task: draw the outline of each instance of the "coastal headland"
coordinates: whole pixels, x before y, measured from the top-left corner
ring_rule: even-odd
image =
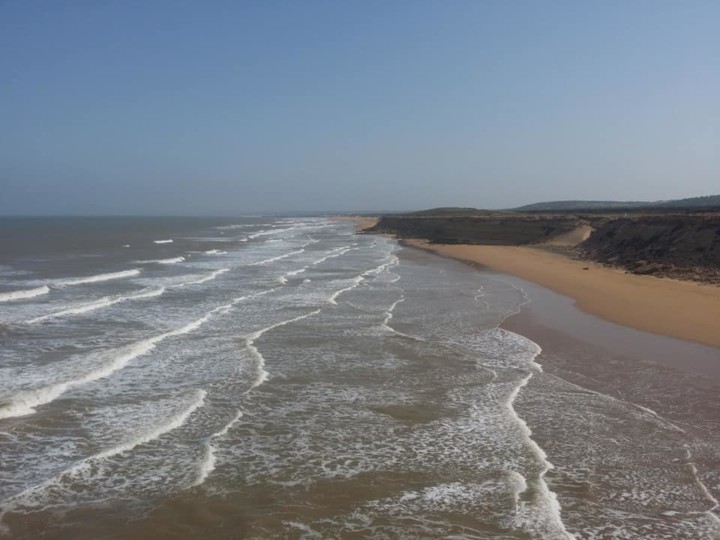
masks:
[[[398,215],[381,217],[374,226],[363,229],[370,233],[394,234],[407,245],[522,278],[574,299],[580,310],[628,327],[720,348],[720,212],[686,213],[669,212],[630,215],[547,213],[535,214],[429,215]]]

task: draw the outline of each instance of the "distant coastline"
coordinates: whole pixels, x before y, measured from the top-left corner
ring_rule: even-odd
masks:
[[[355,223],[356,229],[359,231],[372,228],[377,224],[380,218],[376,216],[345,215],[338,215],[336,216],[331,216],[331,219],[338,221],[346,221]]]
[[[409,230],[417,225],[416,220],[408,220],[408,229],[393,231],[387,224],[396,224],[398,218],[383,220],[368,230],[371,217],[353,218],[358,226],[368,232],[395,233],[405,245],[463,261],[479,267],[485,267],[522,278],[574,299],[581,310],[618,324],[640,330],[695,342],[720,348],[720,287],[711,284],[655,276],[629,272],[597,262],[579,259],[576,245],[588,238],[589,228],[573,230],[563,218],[553,218],[547,223],[531,223],[537,230],[549,231],[548,235],[535,245],[513,245],[501,236],[518,224],[511,224],[496,238],[489,238],[488,245],[482,245],[481,239],[474,243],[450,243],[441,241],[426,230]],[[461,218],[438,218],[452,221],[455,227]],[[528,230],[524,228],[519,234],[528,234]],[[496,229],[501,230],[504,225],[498,225]]]

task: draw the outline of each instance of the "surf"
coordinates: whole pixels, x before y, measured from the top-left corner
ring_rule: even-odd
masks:
[[[99,361],[95,368],[76,378],[44,386],[36,389],[22,390],[9,397],[4,404],[0,406],[0,419],[30,415],[36,413],[36,407],[50,403],[70,390],[107,377],[127,366],[130,362],[150,352],[166,339],[186,334],[198,329],[217,313],[225,312],[233,305],[230,303],[213,309],[202,317],[179,328],[141,340],[113,350],[92,354],[91,357],[97,357]]]
[[[265,370],[265,366],[266,360],[255,345],[255,342],[266,333],[276,328],[288,325],[310,317],[321,312],[321,309],[317,309],[308,313],[289,319],[273,324],[251,333],[245,336],[245,346],[256,359],[256,377],[251,386],[251,389],[262,385],[269,377],[269,372]]]
[[[74,278],[58,281],[55,284],[59,286],[70,286],[119,279],[136,276],[142,273],[140,269],[135,268],[129,270],[114,272],[100,274],[84,277]]]
[[[90,303],[78,305],[62,310],[27,320],[26,323],[33,324],[50,319],[67,316],[78,315],[111,306],[122,302],[155,297],[162,295],[166,289],[162,287],[157,289],[144,291],[133,295],[120,296],[116,297],[106,297]]]
[[[186,261],[185,257],[180,256],[180,257],[171,258],[163,259],[139,260],[134,262],[140,264],[174,264]]]
[[[42,286],[37,288],[22,290],[0,293],[0,302],[5,302],[28,299],[47,294],[50,292],[50,288],[47,286]]]
[[[41,499],[43,494],[55,489],[62,489],[62,485],[65,481],[76,479],[88,473],[92,474],[93,464],[131,451],[137,447],[159,439],[164,435],[184,425],[194,412],[205,405],[207,393],[203,388],[194,391],[186,402],[172,414],[158,425],[132,434],[130,438],[120,443],[82,459],[75,464],[37,485],[27,488],[19,493],[5,500],[0,508],[0,523],[8,512],[40,506],[38,499]]]

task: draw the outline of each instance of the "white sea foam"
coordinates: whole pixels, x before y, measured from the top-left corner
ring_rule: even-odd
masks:
[[[286,273],[285,276],[290,277],[291,277],[301,274],[299,273],[304,273],[307,269],[308,267],[306,266],[299,269],[294,270]]]
[[[390,326],[389,323],[393,316],[393,312],[397,305],[405,301],[404,291],[401,289],[402,296],[390,306],[390,308],[385,312],[385,316],[380,326],[385,330],[403,338],[422,343],[429,343],[429,340],[421,337],[402,332]]]
[[[92,473],[94,463],[128,452],[140,445],[148,443],[159,438],[165,434],[184,425],[193,412],[203,406],[207,394],[205,390],[201,389],[194,391],[190,400],[161,423],[149,427],[132,434],[131,438],[114,446],[85,458],[40,484],[29,488],[3,501],[0,517],[0,522],[8,511],[18,510],[18,508],[39,506],[42,502],[44,494],[49,490],[62,490],[65,483]]]
[[[301,249],[281,255],[273,257],[267,259],[252,263],[251,263],[246,266],[257,266],[262,265],[280,260],[299,254],[303,253],[306,249],[302,248]]]
[[[163,240],[155,240],[154,243],[157,244],[162,244],[173,243],[173,240],[171,239],[167,239]]]
[[[311,312],[283,321],[271,325],[245,336],[245,345],[255,358],[257,363],[257,374],[256,379],[250,388],[258,387],[265,382],[270,374],[264,369],[265,365],[265,359],[259,351],[254,345],[255,341],[268,331],[283,326],[299,321],[320,313],[320,308]]]
[[[142,264],[174,264],[179,263],[185,261],[185,257],[179,256],[181,257],[169,258],[165,259],[143,260],[139,260],[135,263]]]
[[[205,276],[197,280],[190,281],[181,283],[176,286],[179,288],[184,287],[184,286],[200,284],[213,280],[222,274],[228,272],[231,268],[221,268],[223,269],[216,270]]]
[[[356,248],[352,246],[345,246],[333,249],[326,255],[316,260],[311,263],[313,265],[317,265],[323,262],[332,258],[338,257]]]
[[[40,388],[28,390],[22,390],[11,396],[7,402],[0,406],[0,419],[28,415],[36,412],[35,408],[53,401],[69,390],[104,378],[122,369],[135,359],[150,352],[160,343],[169,338],[189,333],[203,325],[215,314],[227,312],[236,302],[245,298],[243,297],[232,302],[215,308],[200,318],[177,329],[132,343],[119,348],[92,355],[100,359],[96,367],[83,375],[76,378],[51,384]]]
[[[289,232],[297,229],[298,227],[294,227],[284,228],[280,228],[269,230],[262,230],[258,232],[254,233],[248,235],[248,238],[253,239],[265,236],[283,233],[284,232]]]
[[[21,300],[35,297],[49,293],[50,289],[46,286],[42,286],[36,288],[23,290],[13,291],[4,293],[0,293],[0,302],[5,302],[17,300]]]
[[[0,419],[28,415],[36,412],[35,407],[52,402],[71,388],[79,386],[104,378],[126,366],[132,360],[152,350],[160,339],[161,336],[155,336],[126,346],[101,356],[110,356],[106,360],[93,370],[78,378],[49,385],[36,389],[20,391],[11,397],[9,402],[0,408]]]
[[[75,285],[99,282],[135,276],[140,274],[141,270],[139,269],[132,269],[130,270],[100,274],[92,276],[64,280],[56,282],[57,285],[62,286]]]
[[[4,404],[0,404],[0,419],[28,415],[36,412],[35,407],[50,403],[69,390],[104,378],[122,369],[135,359],[150,352],[160,343],[169,338],[189,333],[199,328],[215,315],[227,313],[233,306],[245,300],[269,294],[277,289],[273,288],[251,294],[234,298],[230,303],[219,306],[211,310],[200,318],[174,330],[135,342],[119,348],[91,355],[100,359],[94,369],[77,378],[52,384],[36,389],[22,390],[11,396]],[[310,314],[279,323],[255,333],[257,337],[251,338],[254,340],[268,330],[309,316]]]
[[[214,227],[214,229],[219,230],[233,230],[247,228],[256,226],[253,224],[233,224],[231,225],[220,226]]]
[[[215,456],[216,448],[212,442],[221,438],[227,434],[230,429],[243,415],[242,411],[237,411],[236,415],[222,428],[218,431],[208,436],[204,443],[205,451],[202,459],[198,465],[197,469],[197,474],[192,486],[197,486],[203,484],[209,475],[214,471],[216,464],[216,458]]]
[[[491,309],[490,303],[484,299],[487,295],[484,289],[481,285],[477,290],[477,294],[474,296],[474,300],[483,305],[484,309],[488,311]]]
[[[27,323],[31,324],[54,318],[72,315],[76,315],[111,306],[115,304],[131,300],[143,299],[160,296],[165,292],[165,288],[161,287],[157,289],[142,291],[136,294],[124,296],[112,297],[106,297],[90,303],[79,305],[45,315],[33,318],[26,321]]]
[[[689,446],[685,445],[686,456],[685,457],[687,465],[693,478],[693,481],[703,495],[711,506],[711,507],[704,512],[715,524],[720,524],[720,518],[716,513],[720,508],[720,501],[714,497],[705,484],[699,477],[697,468],[695,464],[692,460],[692,455]]]
[[[227,254],[227,252],[222,250],[215,249],[211,249],[204,252],[205,254],[210,255],[216,255]]]
[[[344,288],[334,292],[328,299],[328,303],[335,305],[337,305],[337,300],[336,302],[337,297],[343,293],[353,289],[360,285],[360,283],[365,280],[362,275],[356,277],[352,279],[352,284]]]
[[[389,261],[381,264],[374,268],[368,270],[363,273],[364,276],[377,275],[386,270],[398,264],[399,260],[397,256],[392,255]]]
[[[323,538],[323,535],[311,527],[303,523],[294,521],[282,521],[283,524],[296,530],[292,536],[294,537],[298,534],[301,536],[297,537],[303,540],[314,538]]]
[[[571,539],[575,538],[566,529],[561,517],[561,508],[556,496],[549,488],[545,480],[545,476],[548,470],[554,468],[553,464],[548,461],[546,453],[532,438],[532,432],[525,421],[519,416],[514,408],[514,403],[522,388],[526,386],[532,377],[534,371],[541,371],[540,366],[534,360],[541,351],[539,345],[524,337],[505,330],[496,329],[505,335],[521,339],[533,347],[533,355],[528,367],[534,370],[522,378],[512,391],[505,405],[511,416],[520,427],[524,439],[542,465],[542,471],[538,474],[535,486],[536,492],[533,498],[527,501],[523,500],[521,496],[527,489],[527,478],[523,484],[524,488],[516,493],[516,512],[510,519],[512,526],[531,531],[542,532],[542,536]]]
[[[86,460],[103,459],[111,457],[131,450],[137,446],[141,445],[156,439],[168,432],[178,428],[184,424],[192,413],[203,405],[207,392],[201,389],[196,391],[194,397],[187,407],[179,411],[160,425],[146,431],[139,433],[132,439],[121,444],[103,451],[92,456]]]
[[[399,299],[392,303],[391,305],[385,313],[385,316],[381,325],[385,329],[392,332],[397,332],[396,330],[389,326],[389,322],[393,316],[393,312],[397,305],[405,301],[404,293],[402,293]]]
[[[288,282],[288,278],[297,276],[298,275],[306,271],[309,267],[310,266],[304,266],[304,267],[294,270],[287,272],[278,278],[278,280],[281,284],[285,284]]]
[[[384,271],[389,275],[393,277],[387,281],[394,283],[400,279],[400,276],[396,274],[390,272],[390,268],[396,267],[399,263],[399,260],[397,256],[391,255],[390,259],[387,262],[383,263],[376,267],[365,271],[362,275],[365,277],[374,276],[379,277]]]

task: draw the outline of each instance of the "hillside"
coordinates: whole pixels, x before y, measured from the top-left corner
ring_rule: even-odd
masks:
[[[544,242],[558,235],[570,232],[579,226],[580,222],[577,218],[565,216],[503,216],[498,214],[486,216],[419,217],[411,215],[401,216],[383,216],[375,226],[366,232],[390,233],[402,238],[418,238],[427,239],[435,243],[458,244],[523,245]]]
[[[519,212],[547,212],[562,211],[585,210],[599,210],[630,209],[641,208],[650,206],[653,203],[636,201],[594,201],[572,200],[567,200],[563,201],[553,201],[534,203],[513,209]]]
[[[496,214],[480,216],[383,216],[368,232],[393,234],[402,239],[423,239],[440,244],[464,244],[517,246],[528,245],[560,252],[621,268],[629,272],[694,280],[720,285],[720,212],[689,213],[667,210],[663,213],[632,216],[559,213]]]
[[[488,215],[491,211],[468,207],[440,207],[420,211],[410,212],[403,215],[412,216],[465,216]]]
[[[593,201],[573,200],[541,202],[518,207],[513,210],[520,212],[544,212],[567,211],[625,210],[676,209],[720,209],[720,195],[705,196],[665,201]]]
[[[592,234],[580,247],[585,256],[592,260],[620,267],[635,273],[687,278],[720,284],[720,214],[685,216],[645,216],[634,218],[621,218],[609,220],[598,226]]]
[[[655,205],[660,208],[720,208],[720,195],[713,195],[709,196],[697,197],[668,201]]]

